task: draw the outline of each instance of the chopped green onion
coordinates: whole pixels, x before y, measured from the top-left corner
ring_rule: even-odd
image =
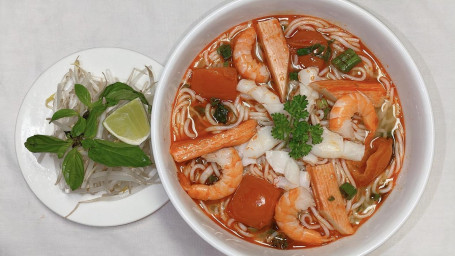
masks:
[[[230,45],[228,44],[224,44],[219,47],[218,47],[217,51],[223,58],[225,60],[229,59],[232,55],[232,50]]]
[[[324,111],[324,118],[322,119],[328,119],[329,118],[330,110],[332,109],[328,108],[326,108],[322,111]]]
[[[334,196],[330,196],[328,199],[328,201],[334,201],[335,200]]]
[[[352,199],[355,195],[357,193],[357,189],[351,184],[347,182],[343,184],[340,187],[341,195],[342,193],[343,197],[347,199],[348,200]]]
[[[196,105],[195,107],[194,105],[194,109],[201,115],[204,116],[205,114],[205,107],[204,107],[200,105]]]
[[[298,72],[290,72],[289,75],[289,80],[293,81],[292,80],[298,81],[296,80],[298,80]]]
[[[318,50],[319,53],[318,54],[322,53],[323,50],[324,52],[325,47],[318,43],[307,47],[297,49],[296,53],[297,53],[298,56],[302,56],[307,55],[313,53],[314,53],[315,50]]]
[[[316,100],[316,105],[318,109],[324,109],[329,107],[327,100],[324,98]]]
[[[381,199],[381,195],[380,194],[372,193],[370,197],[375,201],[379,201]]]
[[[332,60],[332,64],[338,69],[342,72],[345,73],[349,72],[352,68],[362,61],[360,57],[357,55],[355,51],[350,48],[349,48]]]
[[[210,98],[210,104],[213,106],[215,106],[219,104],[220,102],[221,104],[221,100],[217,98]]]
[[[271,246],[272,246],[279,249],[287,249],[288,245],[287,236],[280,232],[279,234],[274,237],[271,241]]]
[[[205,183],[207,185],[212,185],[220,179],[215,175],[213,173],[212,175],[208,177]]]

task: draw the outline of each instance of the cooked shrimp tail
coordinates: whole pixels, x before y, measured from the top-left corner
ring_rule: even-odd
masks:
[[[359,92],[347,94],[338,99],[332,109],[330,113],[329,126],[330,130],[337,132],[346,138],[354,138],[354,130],[352,126],[352,122],[351,118],[357,113],[362,117],[363,122],[365,126],[371,133],[375,133],[378,123],[378,119],[373,105],[369,99],[364,94]]]
[[[234,65],[240,74],[244,77],[248,79],[253,80],[257,83],[267,83],[270,79],[270,73],[265,64],[259,61],[253,57],[252,53],[254,46],[256,42],[256,38],[257,34],[254,28],[248,28],[239,34],[233,50],[233,59]]]
[[[275,210],[275,219],[278,226],[284,233],[292,239],[310,245],[320,245],[331,240],[326,238],[325,238],[317,231],[305,228],[300,222],[298,218],[299,212],[307,209],[311,206],[315,205],[314,201],[309,191],[302,187],[298,187],[288,191],[282,195],[277,204]]]
[[[215,200],[223,198],[232,194],[240,184],[243,176],[243,166],[240,158],[237,152],[234,148],[225,148],[203,156],[208,162],[214,162],[221,166],[222,170],[221,179],[212,185],[196,184],[192,184],[189,180],[183,173],[179,173],[179,181],[181,185],[191,198],[202,200]]]

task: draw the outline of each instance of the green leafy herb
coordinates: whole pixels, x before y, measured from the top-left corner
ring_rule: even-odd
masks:
[[[83,85],[79,84],[75,84],[74,89],[75,87],[75,92],[78,98],[82,103],[88,107],[91,107],[91,96],[88,90]]]
[[[287,249],[288,245],[287,237],[282,233],[280,232],[279,234],[274,237],[271,241],[271,246],[272,246],[279,249]]]
[[[52,119],[48,122],[51,123],[51,122],[65,117],[78,116],[79,114],[78,112],[72,109],[61,109],[57,111],[56,111],[51,118]]]
[[[335,199],[335,197],[334,196],[330,196],[328,199],[328,201],[334,201]]]
[[[230,61],[226,61],[223,63],[223,67],[229,67],[230,65]]]
[[[99,118],[108,107],[116,105],[121,100],[130,100],[138,98],[145,104],[149,104],[142,93],[136,91],[131,87],[123,83],[117,82],[106,87],[99,97],[98,101],[92,102],[90,93],[82,84],[75,84],[75,92],[78,98],[88,109],[81,117],[77,111],[70,109],[61,109],[54,113],[50,122],[66,117],[78,116],[78,120],[73,126],[70,131],[64,131],[67,140],[62,140],[53,136],[41,135],[35,135],[28,138],[24,144],[27,149],[31,152],[45,152],[56,153],[60,159],[65,156],[62,166],[62,171],[66,182],[72,190],[79,188],[82,183],[84,176],[84,169],[82,157],[77,148],[82,145],[88,152],[88,157],[94,161],[112,167],[122,166],[131,167],[141,167],[149,165],[152,163],[149,157],[137,146],[121,143],[93,139],[97,133],[99,124]],[[73,149],[66,153],[71,146]]]
[[[290,72],[289,75],[289,80],[293,81],[294,79],[294,81],[298,80],[298,72]]]
[[[300,158],[308,154],[312,150],[312,145],[322,143],[322,134],[323,130],[320,125],[311,125],[305,120],[309,115],[308,111],[306,110],[308,102],[306,96],[296,95],[292,100],[288,101],[284,104],[284,109],[291,115],[289,117],[281,113],[275,113],[271,115],[274,122],[274,126],[272,129],[272,136],[276,139],[286,141],[290,149],[289,155],[293,158],[296,159]]]
[[[115,83],[110,85],[106,87],[104,91],[100,94],[100,99],[104,98],[106,99],[106,103],[107,107],[116,105],[121,100],[131,100],[136,98],[139,97],[142,103],[145,104],[150,105],[143,94],[139,92],[138,92],[128,85],[124,83],[118,82]]]
[[[340,187],[341,195],[342,193],[343,197],[347,199],[348,200],[352,199],[356,194],[357,193],[357,189],[351,184],[347,182],[343,184]]]
[[[207,185],[212,185],[218,181],[219,179],[216,175],[212,174],[212,175],[208,177],[205,183]]]
[[[66,182],[71,189],[74,190],[80,187],[83,181],[84,177],[84,167],[82,157],[80,153],[78,152],[77,148],[73,148],[72,150],[67,153],[63,161],[62,168],[63,175]]]
[[[375,201],[379,201],[381,199],[381,195],[376,193],[372,193],[370,197],[372,199]]]
[[[220,46],[219,46],[217,50],[217,51],[223,58],[225,60],[229,59],[232,55],[232,50],[230,45],[228,44],[224,44]]]
[[[62,140],[58,138],[52,136],[42,135],[35,135],[28,138],[24,144],[24,145],[30,152],[37,153],[42,152],[57,153],[59,158],[62,158],[64,154],[67,150],[72,144],[72,140]]]
[[[352,68],[362,61],[361,59],[356,53],[353,49],[349,48],[342,53],[332,60],[332,64],[338,69],[342,72],[345,73],[349,72]]]
[[[114,142],[96,139],[86,139],[82,141],[82,145],[84,149],[88,150],[88,157],[94,161],[111,167],[125,166],[126,167],[143,167],[152,164],[151,159],[137,146],[131,145],[121,142]]]
[[[80,135],[85,131],[86,125],[86,119],[79,117],[78,120],[73,127],[71,131],[71,133],[72,137],[76,137]]]
[[[93,138],[96,136],[98,129],[98,120],[101,115],[106,109],[107,108],[100,99],[92,104],[92,108],[88,114],[84,135],[87,138]]]
[[[210,100],[210,104],[215,107],[215,110],[213,114],[213,117],[217,122],[226,124],[228,120],[228,116],[229,110],[224,104],[222,104],[221,100],[217,98],[211,98]]]
[[[216,121],[220,123],[226,124],[228,120],[228,116],[229,110],[226,106],[221,103],[216,106],[213,116]]]

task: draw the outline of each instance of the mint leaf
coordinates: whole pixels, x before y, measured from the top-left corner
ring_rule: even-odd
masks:
[[[42,135],[35,135],[28,138],[24,144],[24,145],[29,151],[35,153],[42,152],[57,153],[59,158],[62,158],[67,149],[72,145],[72,140],[65,141],[58,138],[52,136]]]

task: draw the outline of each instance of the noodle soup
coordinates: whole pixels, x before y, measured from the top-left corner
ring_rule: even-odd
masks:
[[[379,61],[356,36],[322,19],[306,16],[277,15],[256,19],[236,26],[221,34],[196,56],[183,77],[174,102],[171,119],[171,153],[177,165],[180,184],[208,216],[231,233],[253,243],[283,249],[320,246],[352,234],[377,210],[393,188],[402,164],[404,152],[404,126],[400,103],[394,84]]]

